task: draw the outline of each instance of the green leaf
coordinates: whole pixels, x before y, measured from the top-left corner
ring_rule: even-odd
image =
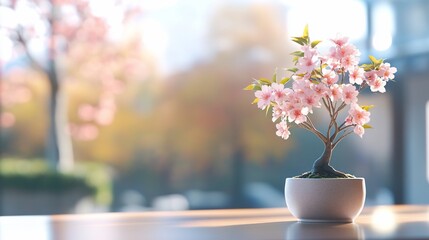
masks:
[[[255,104],[258,103],[259,99],[257,98],[255,98],[251,104]]]
[[[304,28],[304,29],[302,37],[308,39],[309,38],[308,25],[307,23]]]
[[[304,56],[304,52],[302,51],[294,51],[296,52],[292,52],[291,55],[299,57],[303,57]]]
[[[305,45],[307,42],[308,41],[304,38],[300,37],[292,37],[292,41],[293,41],[301,45]]]
[[[272,77],[272,82],[277,82],[277,68]]]
[[[312,71],[312,75],[311,76],[319,79],[323,78],[323,76],[322,72],[316,69]]]
[[[377,68],[382,64],[384,60],[382,59],[376,59],[374,56],[370,55],[369,57],[372,63],[374,64],[375,68]]]
[[[368,71],[373,70],[373,67],[375,67],[371,64],[362,64],[360,67],[364,69],[364,71]]]
[[[377,61],[377,60],[374,56],[370,55],[369,58],[370,59],[372,63],[376,63]]]
[[[362,109],[366,111],[368,111],[374,107],[374,105],[365,105],[360,107],[362,108]]]
[[[321,41],[322,40],[316,40],[311,42],[311,47],[313,48],[317,46]]]
[[[254,89],[256,86],[256,84],[251,84],[247,86],[242,90],[254,90]]]
[[[261,78],[258,80],[261,84],[270,85],[272,83],[269,79],[265,78]]]
[[[284,85],[288,82],[289,82],[290,78],[291,77],[286,77],[284,78],[279,82]]]
[[[372,126],[368,124],[364,124],[363,127],[365,129],[369,129],[374,128]]]
[[[286,70],[291,72],[296,73],[298,70],[298,68],[287,68]]]
[[[293,62],[295,63],[295,66],[299,60],[300,57],[296,56],[293,58]]]

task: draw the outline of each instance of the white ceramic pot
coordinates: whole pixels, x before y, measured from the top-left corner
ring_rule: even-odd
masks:
[[[364,178],[324,178],[320,179],[302,178],[287,178],[285,185],[285,194],[286,204],[291,213],[301,221],[306,222],[353,222],[356,217],[360,214],[364,205],[366,194],[365,182]]]

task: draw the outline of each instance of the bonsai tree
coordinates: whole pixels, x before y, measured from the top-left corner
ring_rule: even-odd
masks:
[[[333,178],[349,178],[354,176],[335,170],[330,164],[333,150],[343,139],[353,133],[361,137],[370,126],[370,109],[374,106],[359,106],[358,101],[358,96],[361,91],[368,88],[373,92],[385,93],[385,86],[388,81],[393,79],[397,69],[382,60],[369,55],[370,63],[359,65],[360,52],[353,44],[349,43],[347,37],[338,36],[330,41],[334,44],[326,55],[320,54],[316,46],[322,41],[311,41],[308,32],[308,26],[306,26],[301,37],[292,37],[292,41],[301,45],[300,50],[292,53],[295,67],[286,70],[292,73],[290,77],[279,79],[275,73],[272,79],[261,78],[253,81],[245,90],[254,90],[256,99],[252,102],[267,113],[272,109],[272,121],[276,123],[277,130],[276,135],[284,139],[288,139],[290,135],[290,128],[295,125],[314,133],[323,143],[325,148],[321,156],[315,161],[311,170],[297,177],[306,178],[318,178],[322,177]],[[317,107],[325,109],[330,119],[326,132],[319,131],[313,123],[310,116]],[[348,112],[345,118],[340,118],[340,113],[347,110]]]

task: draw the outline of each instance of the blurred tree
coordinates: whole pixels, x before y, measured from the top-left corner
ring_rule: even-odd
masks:
[[[150,154],[146,159],[155,158],[157,166],[162,166],[160,173],[171,188],[183,190],[183,183],[187,182],[186,188],[199,188],[216,184],[224,190],[232,192],[236,207],[241,201],[244,160],[263,161],[271,158],[282,159],[293,142],[286,142],[275,136],[275,128],[262,118],[272,118],[257,111],[256,107],[249,104],[253,98],[242,91],[249,79],[263,77],[272,74],[273,66],[283,66],[286,52],[289,52],[284,28],[279,22],[279,14],[275,9],[262,5],[253,5],[247,7],[227,5],[216,12],[210,26],[209,49],[213,49],[213,58],[204,63],[199,63],[187,71],[173,75],[165,81],[165,88],[153,111],[143,117],[141,127],[142,133],[140,150]],[[225,172],[229,172],[231,177],[225,177]]]
[[[103,15],[100,8],[107,7],[110,2],[102,6],[94,6],[95,1],[91,2],[86,0],[54,0],[50,1],[30,0],[15,0],[13,1],[2,1],[1,12],[6,14],[2,20],[1,28],[2,38],[10,44],[14,51],[9,54],[8,65],[2,56],[2,68],[6,74],[14,74],[9,69],[20,65],[25,67],[27,63],[44,74],[49,84],[49,125],[47,151],[47,157],[52,168],[57,168],[61,170],[69,170],[73,164],[73,157],[68,127],[66,103],[63,95],[65,90],[63,85],[71,80],[81,79],[90,80],[92,85],[100,88],[99,95],[93,100],[93,104],[83,104],[79,107],[78,114],[83,123],[88,121],[100,125],[106,125],[111,122],[116,111],[116,105],[115,96],[121,92],[130,74],[134,78],[145,77],[136,68],[141,59],[133,55],[129,57],[121,53],[115,34],[123,35],[128,33],[121,27],[141,13],[138,8],[120,1],[116,1],[110,10],[115,10]],[[70,133],[83,140],[90,140],[97,136],[98,130],[95,124],[76,124],[72,126]],[[19,85],[6,83],[2,83],[1,91],[2,95],[7,97],[5,102],[10,104],[18,102],[17,90],[26,88],[24,84]],[[9,113],[2,113],[1,120],[2,125],[11,125],[15,118]],[[139,41],[134,37],[134,46]],[[76,72],[76,66],[81,70]],[[125,71],[128,76],[124,77]]]

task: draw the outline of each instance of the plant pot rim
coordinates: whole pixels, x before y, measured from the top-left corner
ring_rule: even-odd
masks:
[[[291,180],[304,181],[318,181],[322,180],[329,181],[345,181],[343,180],[350,181],[361,181],[366,179],[362,177],[350,178],[299,178],[289,177],[285,179],[287,180]]]

